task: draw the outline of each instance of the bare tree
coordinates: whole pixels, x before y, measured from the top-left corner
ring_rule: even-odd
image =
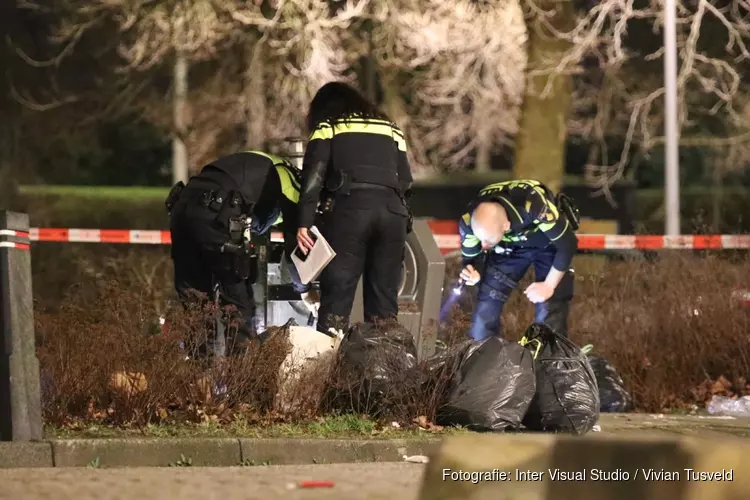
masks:
[[[577,115],[570,121],[571,131],[598,141],[598,150],[587,167],[587,179],[605,192],[611,184],[622,177],[633,153],[637,151],[647,152],[662,142],[663,115],[661,103],[664,95],[662,69],[663,46],[659,43],[645,44],[642,37],[650,35],[656,37],[663,23],[663,1],[653,0],[638,7],[634,0],[604,0],[589,4],[590,8],[579,20],[573,30],[560,30],[546,21],[552,15],[532,0],[524,0],[538,11],[538,16],[555,36],[570,43],[570,49],[560,60],[552,61],[540,71],[548,74],[578,72],[586,59],[590,63],[583,69],[588,73],[598,73],[597,80],[579,80],[576,99]],[[680,121],[684,145],[715,144],[748,140],[746,122],[738,111],[738,102],[744,103],[740,66],[750,54],[747,47],[750,36],[749,5],[743,0],[710,1],[700,0],[689,2],[678,0],[677,25],[680,66],[678,78]],[[695,126],[708,116],[724,122],[738,134],[731,139],[707,138]],[[606,138],[621,134],[624,138],[624,149],[617,158],[609,159],[606,150]],[[628,38],[628,32],[637,28],[640,36]],[[724,40],[724,47],[717,49],[716,40]],[[592,67],[591,60],[597,60],[598,69]]]
[[[471,161],[471,155],[480,151],[486,153],[507,142],[517,130],[518,113],[524,86],[526,32],[520,7],[517,1],[478,2],[466,0],[413,0],[384,2],[374,15],[379,22],[374,34],[375,57],[387,81],[405,81],[401,93],[409,97],[410,105],[400,106],[409,117],[406,129],[411,145],[412,161],[417,169],[432,170],[436,167],[463,167]]]
[[[195,164],[199,165],[211,157],[244,147],[262,148],[269,138],[305,135],[304,119],[305,109],[316,90],[326,81],[346,79],[344,73],[349,67],[345,39],[350,25],[361,13],[366,2],[345,2],[335,11],[330,11],[326,2],[287,0],[266,4],[227,0],[220,5],[232,29],[225,28],[233,44],[214,59],[214,74],[200,83],[190,94],[192,114],[188,145]],[[242,139],[230,131],[243,129]]]
[[[148,0],[62,0],[56,3],[61,18],[56,37],[64,46],[61,56],[74,48],[85,32],[93,27],[107,24],[115,26],[120,32],[118,50],[124,61],[120,72],[144,72],[160,68],[167,64],[172,66],[172,112],[168,130],[172,130],[173,142],[173,179],[187,181],[189,167],[188,158],[190,127],[188,72],[191,63],[213,59],[221,49],[231,44],[237,35],[235,26],[220,0],[168,0],[156,2]],[[43,8],[43,4],[26,0],[25,5],[30,8]],[[159,105],[156,114],[164,115],[164,105]]]

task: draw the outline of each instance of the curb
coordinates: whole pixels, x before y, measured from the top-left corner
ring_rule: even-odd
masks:
[[[439,449],[440,439],[404,439],[382,440],[346,439],[288,439],[212,438],[128,438],[124,439],[78,439],[50,440],[28,443],[0,442],[0,468],[77,467],[148,467],[193,466],[216,467],[231,466],[318,464],[401,461],[404,455],[428,455]]]

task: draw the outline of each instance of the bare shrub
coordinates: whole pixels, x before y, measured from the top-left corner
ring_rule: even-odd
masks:
[[[571,307],[570,336],[578,345],[593,344],[596,353],[609,359],[620,372],[638,409],[651,411],[702,403],[712,395],[713,382],[723,376],[734,383],[735,392],[743,393],[750,368],[747,343],[750,332],[750,310],[732,295],[735,290],[746,288],[742,278],[750,271],[750,261],[746,256],[706,253],[665,252],[653,256],[607,261],[600,270],[577,274],[575,296]],[[534,272],[529,272],[507,303],[503,312],[504,336],[517,341],[534,318],[534,306],[519,292],[532,282]],[[456,322],[465,322],[459,329],[468,336],[470,322],[468,318],[475,302],[471,292],[464,294],[448,324],[443,326],[442,336],[461,334]]]
[[[171,316],[169,329],[159,330],[154,309],[144,302],[141,294],[124,289],[116,282],[103,282],[73,289],[56,311],[42,310],[37,313],[38,351],[45,391],[43,408],[45,421],[58,426],[78,421],[95,421],[117,425],[137,425],[174,420],[231,419],[237,412],[256,418],[268,418],[275,397],[279,367],[289,350],[284,328],[271,328],[261,341],[246,344],[237,356],[216,360],[191,358],[192,347],[204,344],[211,332],[210,328],[218,311],[211,302]]]
[[[216,314],[232,314],[231,309],[221,311],[209,300],[185,310],[178,304],[168,311],[169,328],[160,330],[154,298],[142,282],[123,276],[124,282],[97,281],[105,262],[92,262],[91,277],[69,291],[60,302],[43,304],[37,311],[38,352],[43,378],[45,421],[56,426],[87,422],[128,425],[188,420],[230,422],[239,415],[248,422],[297,421],[333,413],[365,414],[386,422],[431,422],[445,397],[467,338],[475,298],[466,292],[439,330],[441,344],[435,357],[418,363],[406,362],[404,352],[413,349],[393,342],[386,348],[365,349],[364,360],[352,366],[342,362],[346,341],[338,353],[308,365],[299,373],[279,370],[292,353],[287,327],[271,328],[260,341],[234,347],[235,356],[218,360],[193,357],[194,349],[210,338]],[[714,394],[741,394],[748,392],[750,313],[732,294],[750,270],[750,260],[742,256],[665,253],[646,259],[611,260],[593,271],[577,273],[576,293],[571,312],[570,338],[579,345],[594,344],[594,352],[610,360],[622,376],[639,410],[652,411],[703,403]],[[504,309],[505,337],[517,341],[533,320],[533,305],[517,290]],[[375,324],[378,335],[407,339],[403,328],[387,321]],[[291,404],[283,408],[276,404],[286,376],[296,379],[284,389]],[[107,269],[123,269],[132,262],[126,257]],[[231,340],[237,325],[228,329]],[[531,281],[531,274],[520,287]]]

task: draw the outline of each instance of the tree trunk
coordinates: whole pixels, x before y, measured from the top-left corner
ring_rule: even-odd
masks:
[[[554,75],[549,92],[542,98],[541,93],[547,83],[548,75],[531,75],[533,70],[549,65],[551,61],[558,60],[570,48],[570,44],[553,36],[534,16],[530,16],[527,11],[528,40],[527,45],[528,56],[527,79],[515,149],[513,172],[514,178],[538,179],[556,192],[562,187],[565,170],[566,128],[568,114],[572,100],[572,77],[568,75]],[[575,14],[572,2],[564,0],[543,0],[536,3],[540,8],[546,10],[555,9],[555,15],[550,18],[551,23],[557,30],[570,31],[575,25]]]
[[[188,85],[188,65],[187,58],[182,54],[177,54],[175,58],[173,73],[173,127],[174,129],[172,143],[173,157],[173,164],[172,171],[174,184],[180,181],[187,183],[189,176],[189,169],[188,154],[185,140],[187,133],[187,109],[188,101],[187,97]]]
[[[491,148],[489,140],[482,139],[477,145],[475,167],[475,172],[482,173],[486,173],[491,171]]]
[[[246,52],[244,80],[243,88],[245,108],[246,126],[246,148],[251,149],[265,149],[267,140],[266,133],[266,118],[267,114],[265,88],[265,63],[262,50],[257,46],[258,36],[249,42]]]
[[[373,58],[368,55],[363,61],[363,73],[365,82],[365,95],[369,101],[377,105],[377,76],[375,62]]]
[[[712,216],[712,230],[715,234],[719,234],[722,230],[722,207],[723,195],[724,173],[733,167],[736,150],[734,146],[729,146],[726,151],[721,149],[715,150],[713,166],[711,170],[712,197],[712,208],[711,212]]]

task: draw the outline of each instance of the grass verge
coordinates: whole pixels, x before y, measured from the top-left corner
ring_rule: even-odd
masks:
[[[417,423],[405,428],[391,424],[385,424],[359,415],[339,415],[319,418],[309,422],[272,424],[264,426],[251,424],[243,419],[238,419],[228,424],[223,424],[217,421],[198,423],[187,422],[166,424],[151,424],[140,427],[127,427],[86,423],[64,427],[45,426],[45,437],[49,439],[112,438],[271,438],[376,439],[425,439],[468,432],[459,428],[421,427]]]

